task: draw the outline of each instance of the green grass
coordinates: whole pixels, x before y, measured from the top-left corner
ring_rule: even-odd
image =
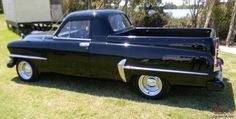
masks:
[[[120,81],[99,80],[91,79],[84,79],[73,77],[54,75],[43,75],[40,81],[32,83],[27,83],[20,81],[14,69],[9,69],[5,66],[8,60],[8,51],[6,47],[7,43],[15,39],[19,39],[19,36],[7,29],[2,15],[0,15],[0,119],[24,118],[28,119],[29,118],[45,119],[50,118],[56,119],[69,118],[138,118],[136,119],[145,118],[155,118],[162,119],[171,118],[184,119],[195,118],[199,119],[210,118],[215,118],[215,109],[219,109],[221,116],[236,116],[234,112],[235,106],[236,80],[235,82],[236,72],[236,55],[229,54],[221,52],[220,55],[225,61],[224,70],[224,79],[228,87],[223,91],[218,92],[210,91],[205,89],[189,87],[173,87],[170,94],[166,99],[158,100],[148,100],[141,97],[135,93],[125,84]]]

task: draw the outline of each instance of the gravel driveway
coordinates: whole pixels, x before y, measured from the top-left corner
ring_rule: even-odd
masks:
[[[220,51],[226,52],[229,53],[236,54],[236,46],[231,47],[221,46],[220,47]]]

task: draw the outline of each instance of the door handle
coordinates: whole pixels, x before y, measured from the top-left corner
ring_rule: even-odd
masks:
[[[90,45],[91,44],[87,42],[83,42],[78,45],[81,47],[89,47]]]

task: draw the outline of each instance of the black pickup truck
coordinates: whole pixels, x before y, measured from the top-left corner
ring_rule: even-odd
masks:
[[[7,45],[10,52],[9,56],[11,59],[8,64],[8,68],[16,65],[16,69],[19,76],[23,81],[34,81],[38,80],[41,73],[50,72],[85,77],[121,80],[124,82],[130,82],[140,94],[148,98],[159,98],[167,95],[172,85],[181,85],[205,87],[212,90],[220,90],[224,89],[225,85],[222,79],[222,60],[217,57],[219,44],[213,29],[199,29],[177,28],[158,28],[136,27],[133,26],[130,19],[122,12],[117,10],[89,10],[70,13],[63,21],[61,25],[56,32],[52,35],[40,33],[29,35],[23,39],[11,42]]]

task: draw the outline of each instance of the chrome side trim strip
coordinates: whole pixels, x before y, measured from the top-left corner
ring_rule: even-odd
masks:
[[[53,38],[57,40],[69,40],[82,41],[91,41],[91,39],[85,38],[74,38],[60,37],[54,36]]]
[[[126,59],[124,59],[120,61],[117,66],[118,66],[118,70],[121,78],[123,80],[121,81],[127,82],[124,70],[125,65],[126,61]]]
[[[176,73],[187,74],[202,75],[210,75],[208,73],[196,72],[187,71],[177,70],[162,69],[156,68],[149,68],[143,67],[129,66],[125,66],[122,68],[127,69],[139,70],[154,71],[163,72]]]
[[[9,54],[9,57],[14,58],[19,58],[32,59],[42,60],[46,60],[48,59],[44,57],[34,56],[23,55],[17,54]]]
[[[118,69],[121,79],[123,80],[121,81],[127,82],[124,69],[139,70],[151,71],[164,72],[173,73],[188,74],[198,75],[202,75],[204,76],[209,75],[209,73],[201,72],[186,71],[180,70],[172,70],[168,69],[152,68],[145,67],[129,66],[125,66],[126,61],[127,61],[126,59],[122,59],[118,64],[117,67],[118,65]]]

